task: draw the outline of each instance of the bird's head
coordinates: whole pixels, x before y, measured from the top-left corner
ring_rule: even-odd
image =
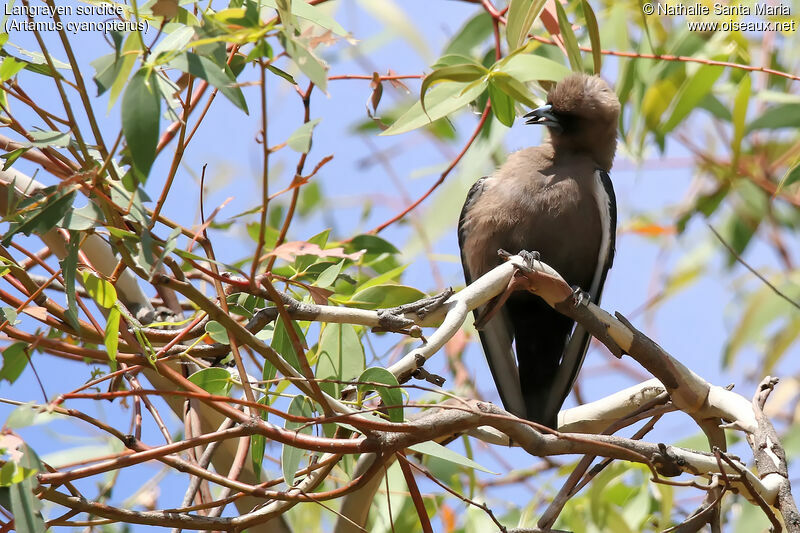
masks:
[[[564,149],[572,151],[589,152],[597,162],[606,170],[610,169],[616,147],[617,125],[620,112],[620,103],[614,91],[598,76],[582,74],[572,74],[559,82],[548,92],[546,104],[525,115],[527,124],[541,124],[549,129],[553,146],[557,150]]]

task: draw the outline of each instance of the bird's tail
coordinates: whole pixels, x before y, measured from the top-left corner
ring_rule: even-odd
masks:
[[[528,294],[520,294],[508,299],[507,303],[508,315],[512,322],[518,363],[520,384],[526,408],[526,418],[554,429],[557,427],[557,416],[566,395],[557,385],[560,362],[574,322],[550,307],[539,297]]]

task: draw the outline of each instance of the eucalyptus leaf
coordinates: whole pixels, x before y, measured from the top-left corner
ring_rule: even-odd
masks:
[[[282,447],[282,459],[281,464],[285,482],[287,486],[293,486],[295,481],[295,475],[303,456],[307,453],[306,450],[294,447],[284,443]],[[313,406],[308,398],[299,395],[294,397],[288,408],[288,413],[294,415],[309,418],[313,416]],[[305,434],[311,434],[312,426],[297,422],[287,420],[285,424],[285,429],[294,431]]]
[[[198,77],[215,87],[235,105],[243,111],[248,114],[248,107],[242,91],[236,84],[236,80],[228,66],[221,67],[210,59],[192,52],[184,52],[169,61],[169,66]]]
[[[386,369],[378,367],[373,367],[365,369],[356,381],[363,382],[358,385],[358,390],[362,393],[371,390],[377,391],[384,405],[388,407],[389,419],[393,422],[402,423],[404,419],[402,406],[403,400],[403,395],[396,377]],[[367,382],[381,384],[387,386],[373,385],[368,385]]]
[[[486,88],[487,83],[485,80],[470,87],[468,83],[443,83],[432,88],[426,95],[426,107],[424,111],[420,102],[414,104],[386,130],[380,135],[394,135],[407,132],[429,124],[438,119],[463,108],[478,97]]]
[[[546,0],[510,0],[507,16],[506,35],[510,49],[514,50],[520,47],[526,39],[528,33],[536,19],[539,17],[546,4]]]
[[[227,369],[215,367],[210,367],[199,370],[188,377],[189,381],[200,387],[210,394],[215,395],[222,395],[226,396],[231,388],[232,382],[230,374]]]
[[[292,134],[286,141],[288,146],[299,153],[306,153],[310,150],[313,130],[320,121],[322,119],[315,119],[303,124],[296,130]]]
[[[138,180],[144,183],[156,156],[156,149],[159,137],[160,99],[154,72],[143,66],[133,77],[124,92],[122,104],[122,127],[126,142],[131,155]]]

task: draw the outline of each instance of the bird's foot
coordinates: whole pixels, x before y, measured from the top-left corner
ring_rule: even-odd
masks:
[[[525,268],[527,272],[532,272],[535,268],[535,263],[541,261],[541,257],[539,251],[534,251],[530,252],[525,250],[521,250],[516,254],[512,254],[502,248],[497,251],[498,256],[505,260],[507,260],[514,255],[520,256],[524,261]]]
[[[575,307],[588,305],[591,301],[591,295],[585,291],[582,290],[579,286],[575,285],[576,286],[572,286],[573,291],[572,295],[573,299],[573,304]]]
[[[521,250],[518,255],[523,258],[528,266],[532,268],[534,267],[534,263],[541,260],[541,254],[537,251],[533,251],[529,252],[525,250]]]

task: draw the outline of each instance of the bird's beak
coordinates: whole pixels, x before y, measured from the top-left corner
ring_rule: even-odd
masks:
[[[523,116],[528,119],[525,124],[540,124],[554,130],[561,131],[562,127],[557,117],[553,114],[551,105],[544,105]]]

